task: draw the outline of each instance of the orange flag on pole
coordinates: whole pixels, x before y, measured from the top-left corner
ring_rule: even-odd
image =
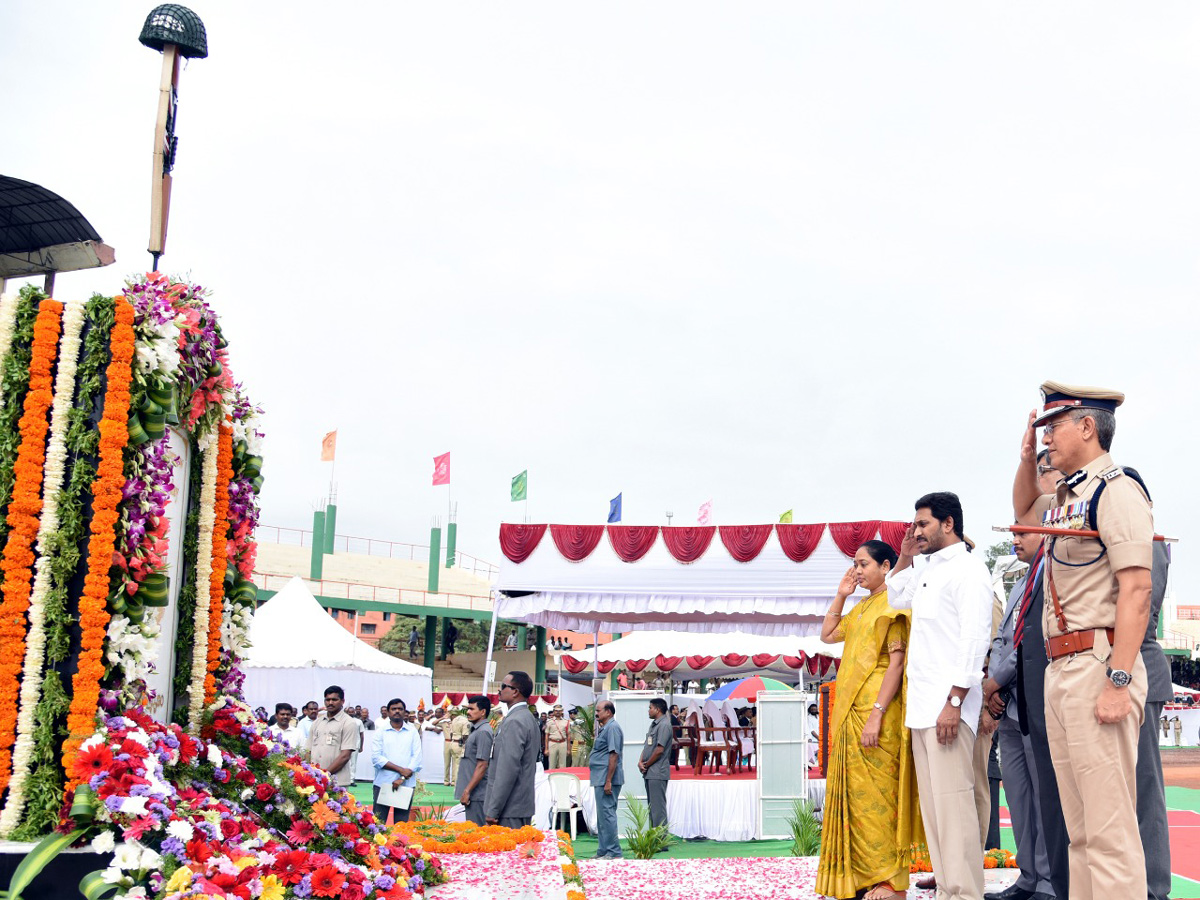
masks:
[[[322,440],[321,445],[321,461],[334,461],[335,457],[337,431],[335,430],[326,434]]]
[[[450,452],[434,457],[434,470],[432,480],[432,485],[448,485],[450,482]]]

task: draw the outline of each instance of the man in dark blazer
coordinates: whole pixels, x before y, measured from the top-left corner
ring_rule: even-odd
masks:
[[[1166,900],[1171,887],[1170,848],[1163,776],[1157,731],[1165,703],[1173,700],[1170,666],[1157,639],[1158,623],[1167,585],[1169,558],[1168,545],[1164,542],[1155,542],[1152,564],[1151,608],[1145,637],[1140,650],[1147,674],[1147,695],[1144,720],[1139,735],[1136,775],[1138,822],[1146,863],[1148,900]]]
[[[529,824],[534,814],[536,765],[541,745],[541,735],[538,718],[528,704],[534,686],[529,675],[521,670],[507,673],[500,686],[498,699],[508,707],[495,736],[488,776],[489,781],[485,807],[485,817],[488,824],[516,828]]]
[[[1038,580],[1029,601],[1029,608],[1024,618],[1024,630],[1019,652],[1016,698],[1021,734],[1028,734],[1032,746],[1038,780],[1042,830],[1049,867],[1049,879],[1059,900],[1069,898],[1069,869],[1068,852],[1069,840],[1063,815],[1057,780],[1050,753],[1045,719],[1044,682],[1047,663],[1042,613],[1044,605],[1044,580]],[[1037,458],[1038,484],[1043,493],[1053,493],[1062,474],[1048,465],[1048,453],[1044,449]]]

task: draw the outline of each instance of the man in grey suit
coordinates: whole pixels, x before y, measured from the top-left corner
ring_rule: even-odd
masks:
[[[1156,640],[1160,613],[1166,590],[1168,569],[1170,558],[1166,542],[1155,542],[1152,563],[1151,609],[1146,634],[1140,650],[1147,674],[1147,694],[1144,719],[1139,733],[1138,754],[1136,767],[1137,815],[1146,864],[1148,900],[1166,900],[1171,887],[1170,850],[1164,784],[1157,730],[1165,703],[1173,699],[1170,667],[1161,646]]]
[[[500,686],[499,699],[509,707],[497,730],[488,771],[488,786],[485,807],[486,824],[515,828],[530,824],[534,811],[536,764],[541,744],[541,733],[538,719],[528,705],[534,687],[530,676],[521,670],[507,673]]]
[[[1012,545],[1018,559],[1029,567],[1012,588],[992,651],[989,672],[983,687],[987,708],[984,714],[1000,719],[997,737],[1001,758],[1003,783],[1017,846],[1017,859],[1021,874],[1013,885],[1002,891],[985,895],[986,900],[1049,900],[1054,894],[1041,819],[1041,803],[1038,792],[1039,772],[1032,745],[1027,735],[1022,735],[1015,698],[1019,652],[1024,640],[1033,591],[1041,581],[1044,562],[1042,542],[1038,536],[1015,534]]]

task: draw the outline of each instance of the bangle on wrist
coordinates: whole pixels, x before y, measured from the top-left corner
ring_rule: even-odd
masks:
[[[881,714],[887,712],[884,706],[877,702],[873,704],[874,709],[880,712]]]

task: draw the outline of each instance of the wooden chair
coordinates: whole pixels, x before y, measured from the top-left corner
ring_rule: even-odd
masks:
[[[714,724],[710,716],[693,712],[689,717],[689,724],[696,728],[699,739],[696,748],[695,757],[694,774],[701,775],[706,760],[715,774],[723,767],[729,772],[729,748],[725,738],[726,729]]]

